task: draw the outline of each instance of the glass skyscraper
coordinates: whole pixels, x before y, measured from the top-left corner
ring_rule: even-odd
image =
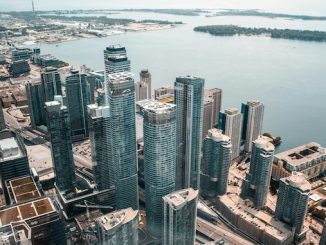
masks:
[[[46,102],[45,104],[47,115],[47,120],[48,130],[50,135],[51,151],[53,164],[54,168],[56,184],[60,191],[64,191],[71,190],[76,186],[75,175],[75,167],[73,158],[72,145],[70,124],[69,120],[67,107],[62,105],[62,103],[58,101],[52,101],[50,102]]]
[[[177,156],[176,179],[176,189],[192,188],[196,190],[199,189],[200,160],[202,136],[203,103],[204,93],[204,79],[191,76],[177,77],[174,86],[175,84],[175,103],[177,107]]]
[[[145,186],[146,214],[146,218],[148,230],[155,236],[162,236],[163,226],[163,197],[175,190],[175,179],[176,157],[176,107],[172,104],[164,104],[157,101],[151,101],[143,107],[144,125],[143,123],[144,141],[144,164]]]
[[[279,185],[278,197],[277,200],[275,214],[275,218],[281,220],[291,226],[295,228],[295,232],[296,238],[299,238],[302,232],[303,227],[305,218],[308,210],[308,206],[309,196],[311,189],[311,184],[307,180],[304,174],[294,172],[291,176],[281,179]]]
[[[37,126],[46,125],[46,118],[44,106],[45,100],[44,96],[44,92],[42,83],[27,83],[25,86],[27,96],[31,123],[32,128],[36,128]]]
[[[164,214],[163,237],[163,245],[192,245],[195,243],[196,227],[197,206],[198,196],[198,190],[196,191],[191,188],[185,189],[174,192],[164,197],[163,196],[164,204]]]
[[[253,202],[256,208],[263,208],[265,205],[267,200],[267,196],[269,189],[270,182],[272,169],[272,165],[274,154],[275,148],[273,144],[271,143],[269,138],[261,136],[253,142],[250,165],[250,169],[245,178],[243,182],[241,196],[245,198],[249,196],[253,198]]]
[[[109,74],[123,72],[130,72],[130,61],[127,56],[126,48],[120,45],[111,45],[104,50],[105,70],[106,74],[108,75]]]
[[[241,112],[243,115],[243,120],[242,139],[245,140],[245,151],[247,152],[251,152],[252,146],[252,142],[257,139],[260,134],[261,136],[262,126],[263,124],[264,106],[263,104],[256,100],[249,100],[246,104],[242,104]]]
[[[112,145],[112,158],[114,169],[114,174],[117,206],[117,208],[120,209],[131,207],[136,211],[138,208],[138,187],[137,164],[136,132],[135,111],[135,89],[134,80],[131,73],[116,73],[108,76],[108,92],[110,108],[111,124],[112,129],[111,133]]]
[[[71,129],[73,139],[82,139],[88,136],[87,108],[90,103],[90,88],[86,78],[86,74],[81,74],[76,70],[72,70],[70,75],[66,77],[65,81],[66,85],[66,89],[67,105],[70,119]]]
[[[41,74],[41,81],[43,86],[44,96],[45,101],[53,101],[55,95],[62,95],[61,80],[60,75],[57,69],[57,68],[52,67],[48,67],[44,69],[43,70]]]
[[[112,158],[111,126],[110,115],[110,110],[109,106],[100,106],[93,104],[88,106],[89,122],[89,135],[92,155],[92,159],[95,182],[98,190],[102,190],[109,189],[114,186],[114,178]]]
[[[231,141],[229,137],[223,134],[220,130],[214,128],[210,130],[209,129],[207,137],[203,140],[203,157],[201,169],[201,191],[204,196],[216,197],[216,195],[224,195],[227,190],[227,186],[229,171],[231,160]]]

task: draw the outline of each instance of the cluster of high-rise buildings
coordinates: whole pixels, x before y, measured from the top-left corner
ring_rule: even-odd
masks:
[[[197,202],[200,195],[207,199],[225,195],[228,191],[230,166],[235,162],[240,162],[246,155],[250,160],[249,170],[242,182],[240,197],[244,199],[250,199],[256,209],[262,210],[266,205],[273,171],[278,173],[280,183],[274,218],[292,227],[294,239],[299,239],[305,232],[303,228],[311,186],[304,175],[295,169],[289,174],[285,174],[275,166],[285,159],[279,156],[274,160],[275,147],[271,139],[262,135],[264,106],[260,101],[250,100],[242,105],[240,110],[232,107],[221,112],[222,90],[217,88],[205,90],[205,80],[194,76],[181,76],[176,78],[173,88],[159,88],[152,94],[151,75],[148,70],[141,70],[139,82],[135,82],[125,47],[114,45],[104,49],[105,74],[71,70],[61,75],[57,68],[49,67],[42,69],[40,82],[31,82],[26,85],[32,128],[43,130],[45,125],[49,135],[55,179],[55,188],[64,207],[67,217],[82,202],[86,200],[94,202],[101,199],[104,204],[109,204],[117,210],[96,219],[96,236],[99,244],[138,244],[139,208],[140,191],[144,196],[146,219],[146,227],[151,235],[162,240],[162,244],[194,244],[196,233]],[[18,138],[7,137],[10,141],[3,142],[0,131],[0,173],[3,181],[29,173],[25,168],[25,151],[19,148],[20,142]],[[94,190],[84,190],[80,176],[76,174],[72,143],[89,137],[93,169],[92,173],[95,183]],[[139,142],[136,135],[136,101],[140,107],[139,113],[142,118],[142,150],[144,185],[144,191],[139,188]],[[7,144],[14,145],[20,153],[18,158],[13,158],[20,168],[10,169],[11,158],[1,164],[7,153],[4,148]],[[55,211],[50,199],[44,199],[50,213]],[[3,116],[0,112],[0,127],[5,128]],[[4,175],[16,171],[24,172],[8,177]],[[318,150],[312,146],[310,150],[311,154]],[[9,212],[19,212],[20,206]],[[14,229],[13,224],[7,229]]]

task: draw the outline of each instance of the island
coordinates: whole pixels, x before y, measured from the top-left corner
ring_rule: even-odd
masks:
[[[199,26],[194,28],[194,31],[208,33],[215,36],[232,36],[239,35],[254,36],[258,36],[262,35],[269,36],[272,38],[283,39],[299,40],[303,41],[307,41],[326,42],[326,32],[320,31],[301,30],[283,29],[261,28],[254,28],[242,27],[234,25],[210,25],[208,26]]]
[[[236,10],[228,9],[230,10],[225,10],[218,12],[215,13],[211,15],[206,15],[206,17],[225,16],[253,16],[257,17],[276,18],[285,18],[292,19],[311,20],[315,20],[324,21],[326,20],[326,16],[317,16],[301,15],[297,15],[278,13],[264,12],[256,10]]]

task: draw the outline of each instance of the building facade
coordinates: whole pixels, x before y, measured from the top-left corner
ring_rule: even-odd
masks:
[[[264,109],[264,105],[260,102],[257,100],[249,100],[246,104],[242,104],[241,112],[243,115],[243,119],[242,138],[245,142],[245,146],[244,150],[247,152],[251,152],[252,146],[252,142],[257,139],[259,135],[261,135],[262,128],[263,122]]]
[[[25,86],[28,102],[29,111],[31,123],[32,128],[36,129],[35,128],[42,125],[46,125],[46,116],[44,107],[45,103],[44,92],[42,83],[27,83]]]
[[[207,135],[209,130],[213,127],[213,117],[214,111],[213,113],[214,104],[214,100],[211,98],[205,97],[204,100],[203,120],[202,133],[202,140],[204,140]]]
[[[109,75],[108,88],[108,93],[110,106],[111,126],[113,130],[111,131],[112,147],[112,160],[114,164],[115,187],[116,191],[117,208],[120,209],[131,207],[135,210],[138,210],[138,187],[137,164],[136,126],[135,117],[135,91],[134,80],[131,73],[117,73]]]
[[[308,206],[309,196],[311,189],[311,184],[307,181],[305,176],[301,173],[295,173],[288,177],[281,179],[279,187],[277,203],[276,202],[275,218],[282,221],[295,228],[295,235],[300,238],[302,233],[305,218],[308,210]]]
[[[219,112],[221,111],[222,101],[222,89],[216,88],[211,88],[213,89],[209,89],[205,90],[205,97],[212,99],[213,99],[213,112],[212,119],[213,117],[212,127],[216,127],[218,126],[219,116]]]
[[[47,101],[53,101],[55,95],[62,95],[61,79],[57,68],[52,67],[48,67],[44,69],[43,69],[41,73],[41,82],[43,86],[44,96],[44,100]]]
[[[70,124],[67,107],[63,105],[58,101],[45,102],[47,118],[48,131],[50,135],[51,150],[51,154],[54,167],[56,185],[60,191],[73,190],[76,185],[75,174],[75,167],[73,158],[72,145],[71,133]]]
[[[87,77],[85,74],[81,74],[76,70],[72,70],[71,75],[67,76],[65,80],[66,86],[66,90],[67,106],[69,114],[70,120],[70,124],[73,140],[84,139],[82,138],[88,137],[88,130],[87,111],[87,107],[90,103],[90,88],[86,78]]]
[[[235,108],[233,108],[225,110],[225,112],[220,112],[219,115],[219,119],[218,128],[222,130],[224,134],[230,137],[231,139],[232,147],[231,160],[234,160],[239,157],[240,153],[241,136],[243,119],[241,114],[239,110]]]
[[[201,169],[201,192],[203,196],[217,197],[215,195],[223,195],[226,193],[228,181],[229,170],[231,162],[231,141],[229,137],[225,135],[223,135],[221,131],[215,128],[209,130],[207,136],[204,140],[203,145],[203,157]]]
[[[122,72],[130,72],[130,61],[127,56],[126,48],[118,44],[119,45],[112,45],[108,47],[104,50],[105,69],[106,75],[110,74]]]
[[[136,101],[139,101],[147,99],[151,99],[152,95],[151,90],[151,75],[149,71],[147,70],[141,70],[140,75],[140,81],[137,82],[136,87]]]
[[[197,204],[198,198],[198,190],[189,189],[185,189],[174,192],[164,197],[163,196],[164,204],[163,212],[164,217],[163,234],[163,245],[192,245],[195,243],[196,229]]]
[[[274,154],[275,149],[274,145],[270,142],[268,138],[263,136],[261,136],[253,142],[253,147],[251,155],[250,168],[249,173],[247,173],[245,178],[243,182],[241,196],[244,198],[248,197],[252,197],[254,205],[258,208],[263,208],[266,203],[269,190],[270,181],[271,177],[272,165]]]
[[[138,244],[138,210],[134,211],[131,207],[127,209],[119,210],[102,216],[96,220],[97,234],[98,244],[103,245],[108,245],[112,244],[119,245],[133,245]]]
[[[98,106],[94,104],[88,106],[89,122],[89,135],[92,155],[92,159],[94,175],[95,180],[98,190],[103,190],[112,188],[114,185],[114,177],[112,157],[111,127],[110,114],[110,110],[109,106]]]
[[[322,230],[321,238],[319,244],[320,245],[325,245],[326,243],[326,221],[324,221],[323,232]]]
[[[144,123],[144,165],[145,187],[146,215],[147,227],[151,233],[158,237],[162,236],[163,224],[163,200],[162,198],[175,190],[175,179],[176,157],[176,109],[175,105],[169,104],[164,104],[153,100],[152,102],[143,107]]]
[[[192,188],[196,190],[199,189],[200,160],[202,136],[203,101],[204,97],[204,79],[191,76],[177,77],[174,86],[175,84],[175,102],[177,110],[177,157],[176,180],[176,189]]]
[[[0,131],[4,130],[6,127],[6,123],[5,121],[3,109],[2,103],[0,100]]]

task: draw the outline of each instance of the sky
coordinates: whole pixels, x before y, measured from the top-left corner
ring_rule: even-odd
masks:
[[[108,9],[131,8],[224,8],[247,9],[260,9],[268,11],[287,13],[291,13],[315,15],[326,15],[326,0],[34,0],[36,10],[72,9]],[[0,11],[22,11],[31,10],[31,0],[0,0]]]

